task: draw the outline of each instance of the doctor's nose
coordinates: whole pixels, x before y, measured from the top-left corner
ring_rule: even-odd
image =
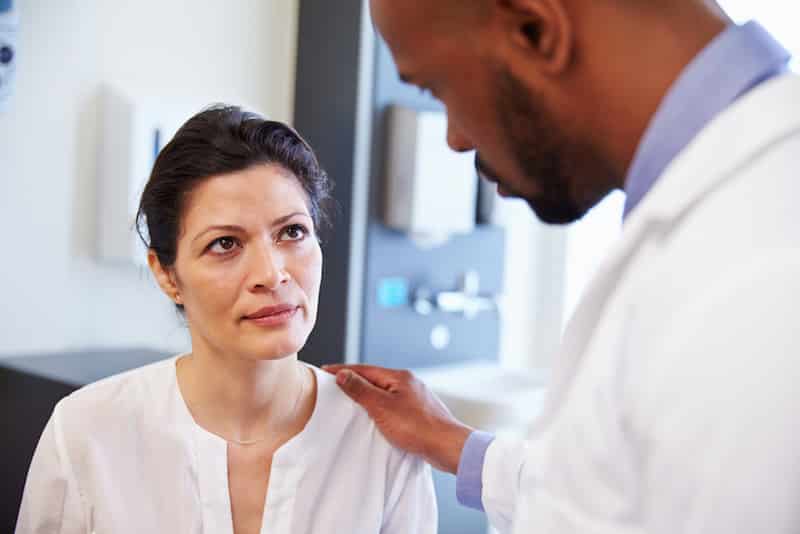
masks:
[[[447,132],[447,142],[451,149],[457,152],[466,152],[474,149],[475,148],[468,138],[461,133],[456,127],[454,127],[452,122],[448,117]]]
[[[276,290],[282,285],[288,282],[290,277],[285,268],[285,263],[281,255],[272,250],[269,246],[256,247],[252,252],[249,266],[251,279],[249,286],[250,291],[255,292],[267,290],[272,291]]]

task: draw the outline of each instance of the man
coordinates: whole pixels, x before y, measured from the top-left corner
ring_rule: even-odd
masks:
[[[736,27],[711,0],[372,0],[375,25],[389,44],[402,79],[431,91],[448,108],[448,142],[455,151],[477,150],[477,168],[497,183],[502,195],[523,197],[543,222],[573,222],[615,188],[627,192],[623,235],[588,288],[567,329],[555,364],[548,401],[527,442],[495,438],[461,425],[422,384],[407,373],[365,366],[332,366],[342,389],[369,411],[383,433],[396,445],[424,457],[437,468],[457,474],[458,497],[464,505],[485,509],[493,525],[504,532],[800,533],[800,421],[794,408],[800,404],[800,313],[800,236],[796,206],[800,190],[800,79],[787,71],[788,53],[756,23]]]

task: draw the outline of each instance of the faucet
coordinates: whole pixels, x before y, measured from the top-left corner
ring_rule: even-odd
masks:
[[[480,312],[493,310],[497,308],[497,304],[495,295],[481,296],[479,292],[480,286],[480,278],[477,272],[473,270],[469,270],[463,275],[459,289],[452,291],[433,292],[424,286],[418,288],[414,293],[412,305],[416,312],[422,315],[429,315],[435,308],[447,313],[462,314],[467,319],[474,319]]]

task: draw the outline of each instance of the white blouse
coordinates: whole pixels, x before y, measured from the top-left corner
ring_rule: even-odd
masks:
[[[176,357],[103,380],[80,389],[58,403],[42,435],[28,473],[16,534],[159,533],[225,534],[233,531],[228,481],[226,441],[195,424],[177,386]],[[437,512],[430,468],[420,460],[389,445],[366,414],[339,390],[332,376],[314,367],[318,391],[313,413],[304,430],[277,450],[273,458],[261,533],[289,534],[358,533],[436,533]]]

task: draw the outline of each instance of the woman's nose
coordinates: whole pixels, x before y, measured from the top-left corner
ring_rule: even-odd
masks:
[[[250,274],[251,278],[250,291],[267,290],[273,291],[289,280],[289,276],[285,268],[285,263],[281,254],[269,246],[255,246],[251,248]]]

